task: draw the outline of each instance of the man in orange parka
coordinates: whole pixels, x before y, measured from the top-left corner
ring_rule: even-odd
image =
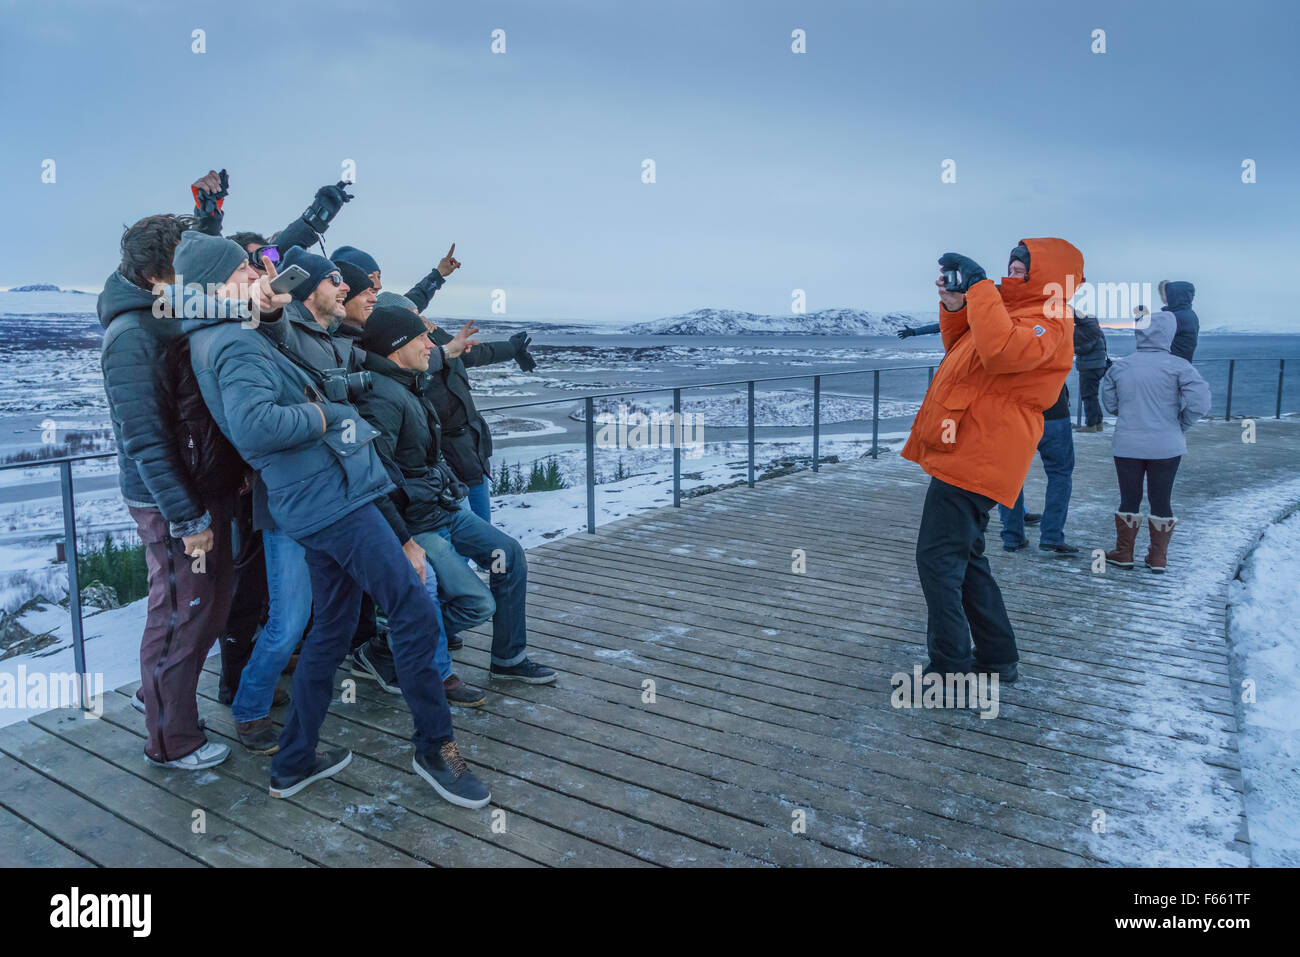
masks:
[[[928,673],[993,672],[1006,684],[1018,678],[1018,654],[1014,632],[983,550],[989,510],[997,503],[1013,508],[1043,432],[1043,411],[1055,403],[1073,362],[1073,318],[1066,302],[1083,279],[1083,255],[1072,244],[1057,238],[1023,239],[1014,251],[1001,287],[986,278],[983,270],[969,258],[950,252],[938,260],[942,271],[957,282],[939,281],[941,335],[946,351],[915,420],[902,456],[918,463],[931,477],[917,539],[916,562],[928,609]]]

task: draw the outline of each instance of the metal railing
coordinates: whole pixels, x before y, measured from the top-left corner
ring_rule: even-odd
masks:
[[[812,471],[819,471],[821,459],[821,387],[823,379],[851,375],[872,375],[872,441],[869,454],[874,459],[879,455],[880,387],[881,373],[927,371],[927,382],[932,381],[937,365],[932,364],[783,375],[638,389],[624,389],[486,407],[481,412],[494,412],[571,403],[580,400],[584,403],[587,532],[595,533],[595,399],[668,392],[672,395],[673,414],[680,417],[682,392],[686,389],[708,389],[745,384],[747,403],[746,441],[747,445],[747,487],[754,488],[756,435],[755,390],[756,383],[811,379],[813,392],[812,439]],[[59,469],[73,643],[74,667],[83,681],[86,676],[83,621],[79,582],[77,536],[72,470],[72,463],[115,457],[116,450],[0,464],[0,472],[32,468],[55,467]],[[681,506],[681,444],[673,442],[673,507]],[[1279,358],[1275,418],[1281,418],[1282,411],[1285,358]],[[1230,418],[1236,358],[1203,360],[1229,362],[1226,417]],[[88,702],[83,686],[82,702]],[[1244,361],[1271,361],[1252,358]]]

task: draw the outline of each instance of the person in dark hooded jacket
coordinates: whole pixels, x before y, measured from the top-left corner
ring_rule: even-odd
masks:
[[[1159,293],[1167,311],[1174,315],[1177,328],[1169,351],[1173,355],[1191,362],[1198,343],[1199,329],[1199,318],[1192,308],[1192,303],[1195,293],[1195,287],[1190,281],[1164,281],[1159,282]]]
[[[490,458],[493,451],[490,427],[474,406],[467,368],[514,360],[523,372],[532,372],[537,364],[527,349],[531,341],[526,332],[519,332],[509,339],[482,343],[449,364],[431,390],[443,422],[445,455],[454,472],[469,489],[468,500],[472,511],[485,521],[490,521]],[[456,243],[452,243],[448,252],[434,269],[406,293],[405,298],[417,313],[422,313],[445,281],[462,264],[454,255]],[[432,340],[439,345],[444,345],[452,337],[426,318]]]
[[[1106,340],[1097,319],[1075,310],[1074,342],[1075,364],[1078,371],[1081,397],[1084,411],[1084,424],[1076,428],[1082,432],[1101,432],[1103,428],[1102,411],[1098,397],[1100,383],[1108,365]]]
[[[142,687],[148,737],[144,753],[152,763],[195,771],[221,763],[229,754],[227,746],[208,741],[198,719],[196,689],[206,655],[226,622],[231,596],[230,502],[222,495],[204,493],[206,461],[196,446],[194,432],[185,425],[176,369],[168,355],[184,334],[183,320],[170,317],[154,290],[174,281],[173,253],[194,222],[190,217],[149,216],[127,229],[122,238],[122,264],[107,280],[98,301],[98,313],[105,330],[100,363],[118,450],[120,487],[145,548],[150,594],[140,653]],[[237,264],[205,259],[189,281],[202,284],[227,277]]]

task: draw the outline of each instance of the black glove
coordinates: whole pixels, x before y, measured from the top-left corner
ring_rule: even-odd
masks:
[[[525,332],[521,331],[510,337],[510,342],[516,346],[516,353],[515,360],[520,369],[526,373],[531,372],[536,369],[537,363],[527,350],[532,338]]]
[[[904,339],[915,336],[916,334],[915,330],[909,327],[904,327],[897,332],[897,338]]]
[[[324,233],[332,220],[345,203],[355,197],[344,190],[350,184],[342,180],[337,185],[324,186],[317,191],[313,202],[303,214],[303,220],[319,234]]]
[[[978,264],[968,257],[955,253],[949,252],[940,257],[938,263],[942,271],[956,271],[958,274],[956,286],[950,283],[946,284],[946,291],[964,293],[974,284],[987,278],[985,271]]]
[[[202,189],[195,189],[196,207],[196,213],[202,217],[211,217],[219,215],[220,211],[217,202],[228,195],[228,177],[226,169],[222,169],[219,173],[220,190],[214,194]]]

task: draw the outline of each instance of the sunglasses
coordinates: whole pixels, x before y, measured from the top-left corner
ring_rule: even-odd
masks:
[[[343,279],[341,273],[337,271],[335,271],[328,274],[326,278],[328,278],[336,288],[343,284]]]
[[[267,259],[274,265],[279,265],[281,258],[278,250],[273,244],[259,247],[248,254],[250,262],[254,267],[260,269],[264,268],[262,261],[263,257]]]

